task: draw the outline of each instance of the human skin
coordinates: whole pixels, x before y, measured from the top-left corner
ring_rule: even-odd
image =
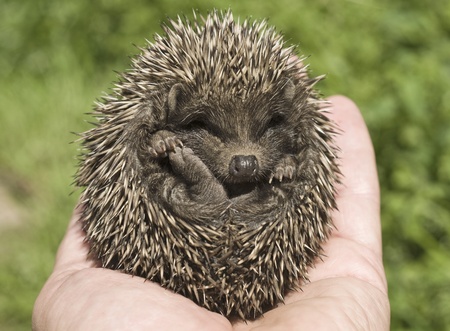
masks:
[[[157,284],[112,270],[100,268],[86,258],[88,251],[79,220],[81,207],[76,208],[65,236],[58,250],[54,270],[37,298],[33,313],[33,331],[112,330],[260,330],[389,330],[390,314],[386,280],[382,260],[379,187],[373,148],[365,123],[356,105],[350,100],[341,96],[329,97],[334,109],[327,115],[339,125],[342,133],[335,138],[340,150],[340,161],[343,178],[342,184],[338,187],[337,203],[339,209],[333,213],[333,220],[336,228],[324,247],[324,256],[309,273],[310,282],[301,286],[301,290],[288,294],[285,303],[266,313],[256,321],[231,323],[224,317],[200,307],[187,298],[164,289]]]

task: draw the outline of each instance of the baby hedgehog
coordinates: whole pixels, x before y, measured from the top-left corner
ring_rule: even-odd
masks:
[[[192,300],[201,306],[230,318],[254,319],[283,302],[286,294],[308,280],[308,268],[312,266],[332,228],[331,212],[336,206],[335,187],[340,178],[334,141],[335,126],[324,114],[328,105],[312,87],[323,77],[310,78],[301,58],[296,57],[293,47],[285,47],[282,37],[264,22],[234,21],[231,12],[213,11],[205,18],[194,17],[194,22],[179,18],[164,27],[164,36],[157,35],[132,61],[132,68],[122,74],[112,93],[99,102],[94,113],[98,124],[81,135],[83,149],[75,184],[84,188],[81,199],[83,207],[82,223],[92,254],[104,267],[143,277]]]

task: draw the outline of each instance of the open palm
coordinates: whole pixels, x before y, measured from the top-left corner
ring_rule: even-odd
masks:
[[[389,306],[386,281],[382,261],[379,203],[379,189],[373,149],[366,127],[357,107],[349,100],[343,97],[331,97],[334,109],[330,115],[344,133],[336,138],[341,151],[341,166],[344,176],[343,184],[339,187],[337,200],[339,209],[334,215],[335,230],[325,246],[323,261],[318,261],[315,268],[310,271],[311,282],[302,286],[302,290],[288,295],[284,304],[268,312],[261,318],[253,322],[232,324],[224,317],[201,308],[188,299],[164,289],[157,284],[111,270],[99,268],[86,260],[88,248],[83,241],[84,236],[78,221],[80,216],[79,210],[75,211],[64,239],[59,249],[54,270],[38,297],[33,314],[33,330],[193,330],[346,330],[389,330]]]

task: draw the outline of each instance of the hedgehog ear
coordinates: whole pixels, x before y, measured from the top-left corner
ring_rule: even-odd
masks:
[[[185,94],[185,89],[182,83],[175,83],[171,88],[168,95],[168,101],[167,99],[169,111],[171,113],[175,112],[180,103],[183,99],[186,93]]]
[[[287,78],[283,87],[281,91],[281,94],[286,101],[291,102],[293,99],[295,95],[295,85],[291,79]]]

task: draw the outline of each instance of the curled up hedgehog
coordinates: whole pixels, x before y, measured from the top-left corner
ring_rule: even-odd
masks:
[[[192,300],[201,306],[230,318],[254,319],[283,302],[285,295],[308,280],[308,269],[321,254],[321,246],[332,230],[331,211],[336,208],[335,187],[340,177],[334,143],[335,126],[324,114],[328,106],[313,87],[322,77],[310,78],[301,58],[296,57],[293,47],[285,47],[282,37],[264,22],[234,21],[231,12],[214,11],[202,19],[170,21],[164,28],[165,36],[158,36],[133,59],[131,69],[122,74],[112,93],[98,103],[94,113],[97,125],[81,135],[83,149],[75,184],[84,188],[80,202],[84,207],[82,220],[92,257],[100,261],[104,267],[143,277]]]

